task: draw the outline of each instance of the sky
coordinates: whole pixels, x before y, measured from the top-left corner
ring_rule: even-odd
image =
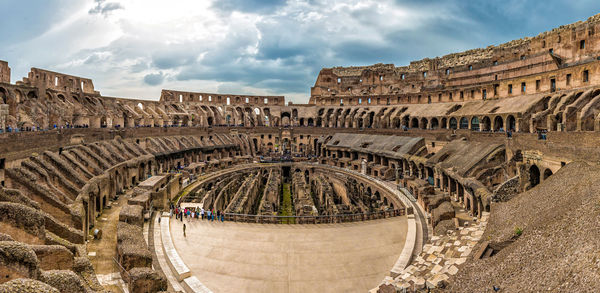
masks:
[[[583,20],[600,12],[600,0],[561,1],[519,0],[488,1],[480,0],[262,0],[0,0],[0,60],[8,61],[12,71],[11,83],[26,77],[31,66],[93,79],[95,87],[104,96],[124,97],[157,100],[162,89],[246,95],[284,95],[289,102],[306,103],[319,72],[323,67],[368,65],[378,63],[406,65],[412,61],[501,43],[527,36],[533,36],[561,25]]]

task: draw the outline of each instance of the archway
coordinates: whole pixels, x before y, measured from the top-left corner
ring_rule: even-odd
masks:
[[[417,118],[412,118],[410,127],[413,128],[418,128],[419,126],[419,122]]]
[[[516,121],[514,117],[515,116],[509,115],[507,118],[507,130],[514,131],[516,131]]]
[[[420,124],[420,128],[423,129],[427,129],[428,125],[428,122],[426,118],[422,118]]]
[[[7,91],[3,88],[0,87],[0,102],[2,102],[2,104],[8,104],[8,98]]]
[[[480,130],[480,126],[479,119],[478,117],[473,117],[471,120],[471,130],[475,131],[479,131]]]
[[[545,170],[543,176],[544,174],[543,179],[545,180],[554,173],[549,169],[547,169]]]
[[[529,174],[530,188],[531,188],[539,184],[540,182],[540,172],[539,168],[535,165],[532,165],[529,169]]]
[[[504,130],[503,120],[501,116],[496,116],[494,119],[494,131],[500,131]]]
[[[449,125],[450,129],[457,129],[457,122],[456,118],[452,117],[449,122]]]
[[[486,116],[485,115],[481,121],[480,125],[480,129],[483,131],[490,131],[491,129],[491,119],[488,117]]]
[[[466,117],[462,117],[460,120],[460,126],[459,124],[460,129],[468,129],[469,123],[468,119]]]
[[[432,118],[430,122],[430,128],[433,129],[437,129],[439,127],[439,123],[437,118]]]

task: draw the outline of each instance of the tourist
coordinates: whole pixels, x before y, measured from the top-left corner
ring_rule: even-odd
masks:
[[[203,208],[201,210],[201,219],[204,220],[204,216],[205,212]]]
[[[185,238],[186,236],[186,224],[183,224],[183,234]]]

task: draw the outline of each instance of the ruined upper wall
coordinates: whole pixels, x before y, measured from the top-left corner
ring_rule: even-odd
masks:
[[[27,77],[21,82],[25,85],[36,87],[44,91],[48,89],[65,92],[74,93],[81,93],[95,95],[99,95],[99,92],[95,91],[93,83],[91,79],[65,74],[37,68],[32,68]]]
[[[474,89],[478,97],[487,98],[480,85],[506,82],[506,86],[510,83],[515,83],[517,88],[523,82],[517,79],[532,77],[537,74],[543,74],[558,71],[578,65],[597,62],[600,54],[600,14],[589,18],[587,21],[570,24],[542,33],[537,36],[519,39],[495,46],[456,53],[434,58],[427,58],[412,62],[407,66],[396,67],[392,64],[376,64],[369,66],[323,68],[311,90],[310,104],[344,104],[343,97],[386,95],[396,95],[400,104],[400,95],[430,96],[435,101],[452,101],[461,90]],[[536,87],[538,91],[550,90],[550,84],[553,74],[548,74],[544,78],[540,78]],[[505,97],[509,91],[507,86],[506,90],[494,93],[494,97]],[[487,94],[495,88],[489,87]]]
[[[249,105],[264,106],[268,105],[283,106],[285,105],[285,100],[284,96],[261,96],[239,95],[212,93],[189,92],[185,91],[167,90],[163,89],[161,93],[160,101],[177,102],[193,102],[211,105]]]
[[[0,60],[0,82],[3,83],[10,83],[11,71],[10,67],[9,67],[7,62],[5,61]]]

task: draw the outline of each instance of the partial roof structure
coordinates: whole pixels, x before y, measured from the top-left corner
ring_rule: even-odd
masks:
[[[453,140],[447,144],[440,150],[433,155],[427,160],[426,164],[430,166],[437,165],[443,169],[451,171],[464,178],[468,177],[477,176],[476,171],[487,164],[485,163],[492,158],[499,152],[504,153],[505,148],[505,144],[469,141],[465,140]]]
[[[404,155],[412,155],[425,146],[425,142],[424,138],[420,137],[392,136],[343,133],[336,133],[326,144],[326,148],[335,148],[344,149],[350,151],[356,151],[375,154],[383,155],[396,158],[400,158]]]

